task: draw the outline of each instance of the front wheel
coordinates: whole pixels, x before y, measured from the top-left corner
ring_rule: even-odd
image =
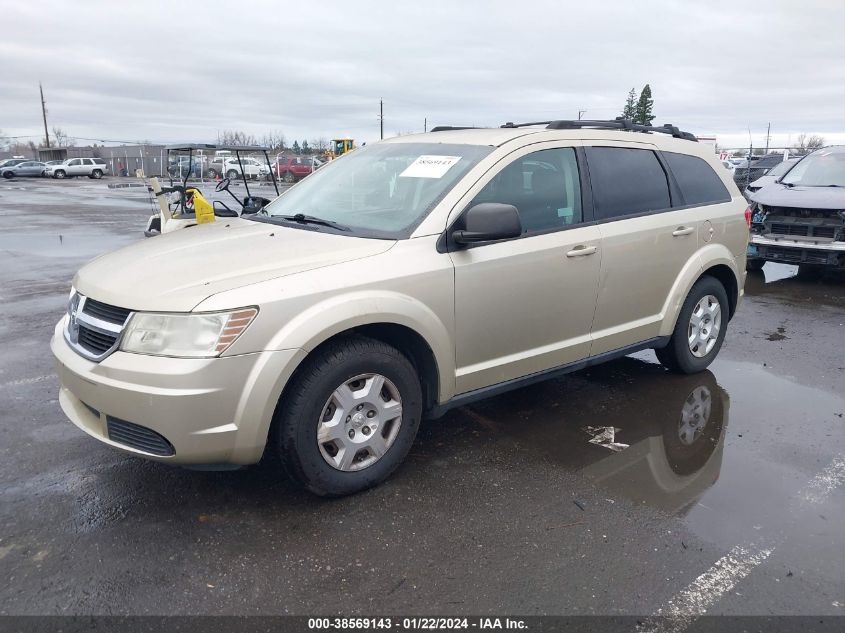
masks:
[[[238,172],[234,170],[230,170],[226,173],[226,177],[230,179],[231,180],[236,180],[238,177]]]
[[[295,182],[295,177],[293,173],[289,171],[285,173],[283,178],[284,182],[291,184]]]
[[[9,179],[13,178],[14,174],[10,171],[7,171],[3,173],[3,177],[7,179]]]
[[[54,173],[54,178],[60,179],[64,179],[66,176],[66,172],[63,170],[56,170]]]
[[[680,311],[673,333],[667,346],[655,350],[658,360],[670,370],[677,373],[690,374],[702,371],[710,364],[719,352],[726,333],[729,305],[725,288],[716,278],[705,276],[697,281],[690,291]]]
[[[340,339],[323,347],[298,372],[277,406],[271,438],[287,473],[311,492],[325,496],[337,496],[355,493],[381,483],[399,466],[411,448],[419,426],[422,410],[422,393],[418,375],[410,361],[398,350],[380,341],[357,336]]]

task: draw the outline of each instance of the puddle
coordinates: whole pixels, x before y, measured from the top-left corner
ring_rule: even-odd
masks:
[[[817,304],[835,307],[845,306],[845,272],[824,271],[820,274],[801,275],[797,266],[782,264],[767,263],[762,271],[748,272],[745,285],[745,294],[750,297],[774,297],[789,304]]]
[[[649,359],[650,353],[640,353],[641,358],[626,358],[560,379],[543,383],[466,408],[483,422],[485,428],[521,446],[523,459],[543,459],[556,465],[577,470],[601,487],[610,501],[622,497],[683,518],[686,524],[703,538],[729,547],[752,534],[795,532],[798,538],[809,524],[824,523],[842,515],[842,508],[829,510],[831,516],[798,524],[797,515],[786,510],[798,498],[801,487],[842,450],[845,427],[839,415],[845,410],[845,400],[830,393],[797,384],[750,363],[716,361],[710,370],[693,376],[670,375]]]

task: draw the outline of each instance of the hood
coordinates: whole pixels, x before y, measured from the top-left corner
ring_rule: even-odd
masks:
[[[390,249],[396,241],[353,237],[281,226],[240,219],[218,220],[212,224],[195,226],[147,239],[111,253],[103,255],[85,265],[74,278],[74,286],[83,294],[106,303],[134,310],[161,311],[189,311],[211,295],[250,284],[378,254]]]
[[[845,210],[845,188],[839,187],[818,187],[798,186],[790,187],[777,183],[772,183],[750,196],[750,200],[764,205],[818,209]]]

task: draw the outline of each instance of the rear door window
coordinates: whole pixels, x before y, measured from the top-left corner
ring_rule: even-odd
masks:
[[[695,156],[671,152],[663,152],[663,156],[681,191],[685,205],[699,205],[712,204],[730,201],[731,197],[727,189],[719,177],[705,160]]]
[[[587,147],[586,151],[594,203],[595,219],[601,221],[623,216],[666,210],[671,207],[671,202],[667,177],[655,153],[651,150],[615,147]]]

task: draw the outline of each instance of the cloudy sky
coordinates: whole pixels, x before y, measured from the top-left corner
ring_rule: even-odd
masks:
[[[50,123],[81,139],[214,142],[219,130],[236,129],[260,136],[269,131],[282,131],[288,141],[349,134],[360,141],[377,140],[379,98],[385,103],[385,137],[438,124],[497,125],[506,121],[576,118],[580,109],[586,118],[613,118],[619,114],[628,90],[651,84],[658,123],[671,122],[699,134],[717,134],[723,146],[748,145],[749,130],[757,146],[771,121],[774,145],[793,141],[800,132],[821,133],[830,141],[845,142],[845,0],[818,0],[750,2],[732,0],[533,1],[393,1],[203,2],[76,2],[0,0],[3,24],[0,42],[0,129],[5,136],[43,135],[37,83],[43,81]]]

